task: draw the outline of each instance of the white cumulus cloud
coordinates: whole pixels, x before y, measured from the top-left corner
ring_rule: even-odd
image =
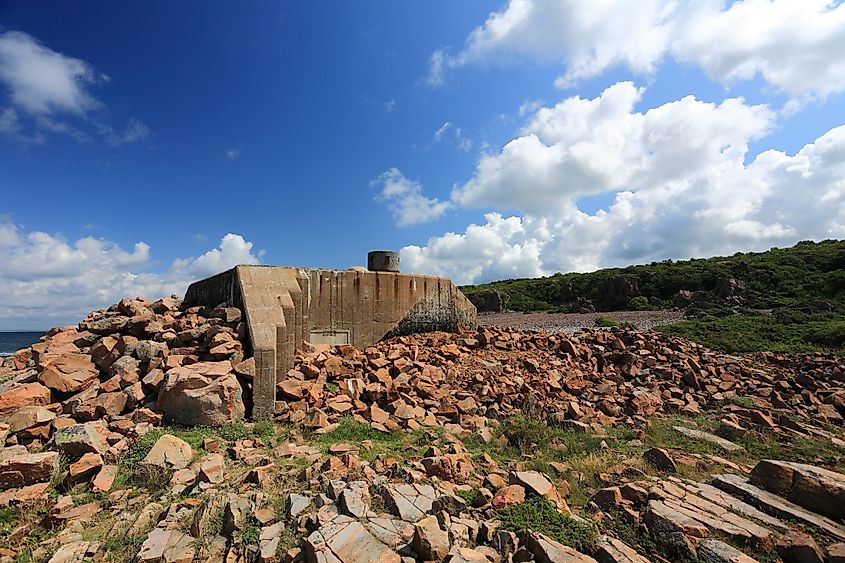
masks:
[[[155,298],[172,294],[183,294],[191,281],[219,272],[237,265],[258,263],[260,254],[252,251],[253,245],[240,235],[226,234],[218,248],[212,249],[196,258],[176,259],[165,272],[152,272],[151,248],[143,242],[136,243],[130,251],[111,241],[90,237],[69,241],[60,235],[37,231],[27,231],[7,218],[0,218],[0,307],[0,330],[43,329],[58,325],[77,322],[90,310],[110,305],[122,298],[140,296]]]
[[[92,86],[109,82],[109,78],[95,69],[89,62],[54,51],[26,33],[18,31],[0,31],[0,84],[7,95],[9,106],[0,110],[0,132],[23,144],[40,144],[46,140],[45,133],[60,133],[68,135],[81,142],[90,142],[91,136],[78,127],[58,118],[62,116],[70,116],[84,122],[93,114],[106,107],[91,92]],[[123,130],[116,131],[111,125],[97,121],[92,126],[109,146],[115,147],[143,140],[151,134],[149,128],[140,120],[132,118]]]
[[[653,73],[666,56],[700,66],[713,79],[727,83],[759,76],[777,89],[797,98],[808,96],[820,97],[845,90],[845,61],[841,55],[845,50],[845,4],[828,0],[738,0],[734,2],[711,0],[644,0],[637,2],[577,0],[510,0],[504,9],[490,14],[485,22],[468,35],[464,47],[452,56],[448,48],[435,50],[430,59],[427,81],[432,86],[442,85],[448,70],[472,64],[507,63],[527,58],[534,60],[560,63],[565,70],[555,83],[561,87],[569,87],[583,79],[595,76],[614,66],[623,66],[637,73]]]
[[[450,206],[449,202],[444,202],[434,198],[429,198],[423,195],[421,185],[417,182],[407,179],[398,168],[392,168],[371,182],[372,186],[381,188],[380,193],[376,196],[376,200],[386,204],[393,214],[396,224],[400,226],[413,225],[430,221],[440,217]]]
[[[105,80],[104,76],[96,72],[91,65],[84,61],[63,55],[46,47],[27,34],[19,31],[8,31],[0,34],[0,79],[8,89],[12,103],[30,113],[37,114],[46,114],[61,111],[83,114],[99,105],[98,101],[87,91],[90,84]]]
[[[483,155],[472,178],[452,192],[453,204],[493,209],[482,225],[471,224],[465,231],[432,237],[425,245],[402,248],[403,265],[407,271],[448,275],[460,283],[592,269],[673,258],[710,256],[793,244],[802,239],[845,238],[845,125],[833,128],[793,154],[767,149],[748,162],[748,143],[770,132],[776,117],[766,106],[748,105],[740,98],[714,104],[687,97],[639,113],[633,109],[642,92],[631,83],[613,85],[595,99],[569,98],[552,107],[537,109],[517,138],[506,144],[498,154]],[[578,198],[603,193],[611,194],[608,207],[590,214],[578,208]]]

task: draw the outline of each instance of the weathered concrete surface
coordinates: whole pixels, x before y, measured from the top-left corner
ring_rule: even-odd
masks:
[[[292,369],[295,350],[307,341],[313,343],[351,344],[361,348],[371,345],[386,337],[436,330],[455,331],[460,326],[476,326],[476,308],[449,279],[387,272],[311,269],[265,266],[239,266],[218,275],[196,282],[189,287],[185,297],[185,304],[214,306],[224,303],[241,308],[245,315],[249,333],[249,341],[257,364],[253,388],[253,419],[272,418],[277,377]]]

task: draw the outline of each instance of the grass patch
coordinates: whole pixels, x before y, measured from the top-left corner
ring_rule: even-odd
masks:
[[[566,515],[561,514],[551,502],[542,497],[534,496],[528,498],[525,502],[502,509],[498,514],[503,523],[501,528],[518,533],[524,533],[530,531],[538,532],[546,535],[565,545],[572,547],[584,553],[594,553],[599,531],[593,522],[582,522]]]
[[[361,460],[371,460],[382,454],[391,455],[400,455],[404,457],[403,450],[409,447],[413,447],[411,443],[414,434],[400,431],[382,432],[372,428],[368,425],[349,417],[344,417],[339,423],[338,427],[331,431],[321,435],[314,435],[313,438],[325,454],[332,444],[345,443],[358,447]],[[366,441],[372,442],[372,447],[368,450],[361,445]]]
[[[698,342],[710,348],[727,353],[750,353],[768,351],[787,353],[804,353],[829,352],[845,354],[845,316],[833,314],[796,315],[749,313],[718,317],[710,316],[656,327],[658,331]]]
[[[620,325],[620,321],[617,320],[610,317],[604,316],[599,316],[594,319],[594,326],[599,327],[617,327]]]

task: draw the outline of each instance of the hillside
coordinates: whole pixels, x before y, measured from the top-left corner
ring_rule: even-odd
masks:
[[[828,240],[817,243],[805,241],[788,248],[776,248],[760,253],[738,253],[732,256],[682,261],[670,260],[643,265],[604,269],[589,273],[557,274],[546,278],[506,280],[461,288],[480,310],[489,309],[489,303],[504,300],[508,309],[520,311],[582,312],[681,308],[690,320],[666,327],[667,332],[687,337],[728,352],[841,350],[845,344],[845,241]]]

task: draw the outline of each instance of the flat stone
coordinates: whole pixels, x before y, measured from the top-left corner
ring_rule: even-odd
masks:
[[[19,409],[5,419],[4,422],[9,425],[9,432],[14,433],[47,423],[56,418],[56,413],[41,406],[27,406]]]
[[[655,540],[677,556],[695,559],[696,555],[695,546],[689,538],[693,537],[703,539],[709,537],[709,530],[704,524],[677,511],[658,500],[650,500],[644,515],[644,521]]]
[[[750,476],[750,483],[783,497],[792,502],[819,514],[841,521],[845,516],[845,475],[836,472],[806,464],[774,460],[762,460],[753,469]]]
[[[380,541],[389,547],[398,551],[411,543],[415,530],[414,526],[405,521],[391,518],[373,517],[364,521],[364,525],[370,533]]]
[[[598,539],[595,557],[599,563],[651,563],[648,559],[640,555],[632,548],[620,540],[609,536],[603,535]]]
[[[741,476],[729,474],[715,476],[712,484],[723,491],[740,496],[757,506],[766,512],[776,517],[797,520],[818,528],[840,541],[845,541],[845,527],[823,516],[811,512],[776,495],[752,485],[749,480]]]
[[[190,536],[176,529],[169,529],[155,528],[140,547],[138,558],[138,563],[191,563],[196,555],[196,551],[194,546],[195,540]]]
[[[394,551],[376,539],[360,522],[344,515],[337,514],[319,529],[309,535],[305,541],[306,560],[333,563],[368,563],[374,561],[389,563],[401,563],[401,557]]]
[[[59,456],[58,452],[41,452],[43,453],[25,454],[19,455],[0,461],[0,489],[20,487],[50,480],[58,464]]]
[[[184,469],[189,465],[193,457],[193,452],[189,444],[183,440],[170,434],[163,434],[156,442],[141,463],[144,465],[150,465],[168,469]]]
[[[743,447],[730,441],[713,434],[699,430],[680,426],[673,426],[674,430],[688,437],[710,443],[719,447],[728,452],[735,452],[744,450]]]
[[[50,389],[39,383],[34,382],[15,385],[5,389],[0,394],[0,417],[5,417],[26,406],[43,406],[51,403],[51,394]]]
[[[91,485],[91,489],[93,493],[103,492],[107,492],[111,490],[118,472],[117,466],[113,465],[104,465],[99,471],[92,481]]]
[[[703,563],[759,563],[757,560],[718,539],[706,539],[699,544],[697,552],[699,561]]]
[[[573,548],[564,545],[540,533],[530,532],[525,539],[525,545],[527,549],[534,557],[537,563],[597,563],[595,559],[579,552]]]
[[[416,522],[423,518],[431,509],[432,504],[436,497],[435,489],[429,485],[409,484],[390,484],[384,486],[385,499],[395,515],[408,522]]]

